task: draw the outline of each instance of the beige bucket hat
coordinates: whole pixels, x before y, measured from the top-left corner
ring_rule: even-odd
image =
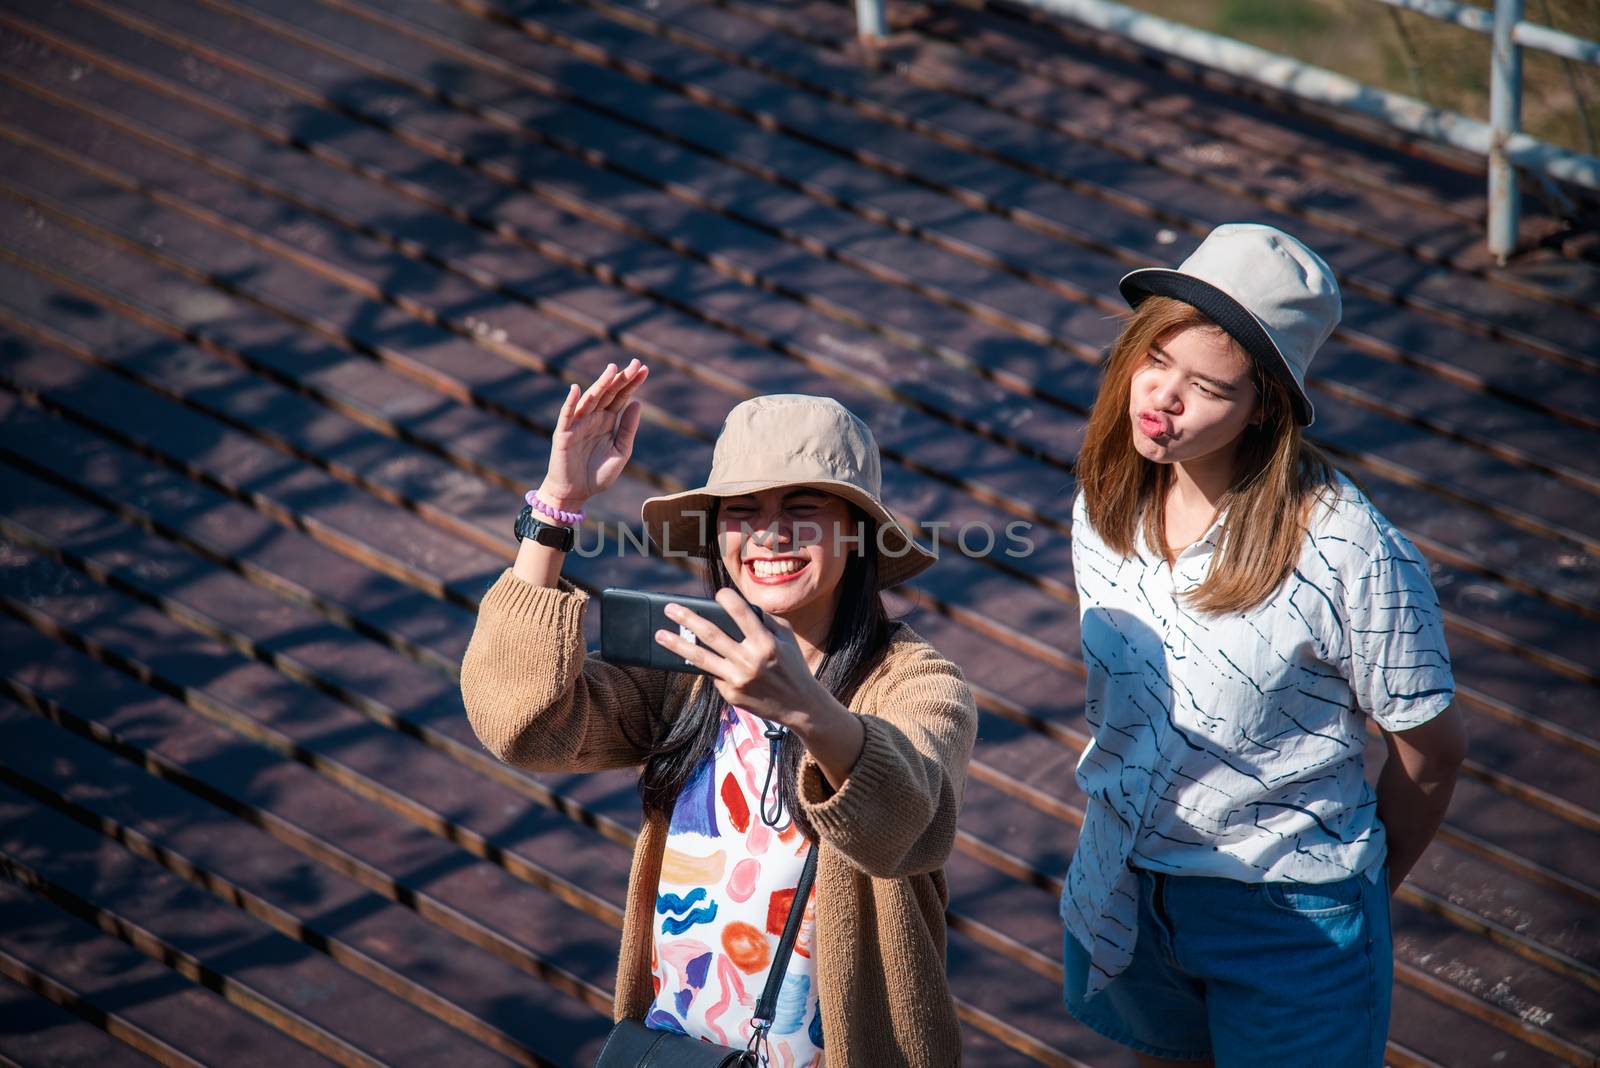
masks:
[[[715,500],[783,487],[813,487],[846,499],[870,515],[879,526],[879,588],[889,588],[907,580],[933,564],[937,557],[918,542],[881,502],[881,458],[875,439],[866,424],[833,398],[793,394],[775,394],[748,399],[731,410],[715,445],[711,472],[706,486],[646,500],[641,511],[646,531],[661,549],[707,556],[712,537],[709,515]]]

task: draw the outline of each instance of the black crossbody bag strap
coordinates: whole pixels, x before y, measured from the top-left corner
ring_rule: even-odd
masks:
[[[754,1029],[748,1049],[759,1055],[775,1016],[776,1001],[783,984],[815,877],[818,852],[817,844],[813,843],[808,851],[790,910],[763,990],[757,1002],[752,1019]]]

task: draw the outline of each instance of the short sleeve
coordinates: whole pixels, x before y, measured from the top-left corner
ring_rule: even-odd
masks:
[[[1424,559],[1402,533],[1373,512],[1374,525],[1364,559],[1356,563],[1356,573],[1345,582],[1345,604],[1351,655],[1349,680],[1357,705],[1387,731],[1401,732],[1424,724],[1449,706],[1454,696],[1453,672],[1444,633],[1441,608]]]

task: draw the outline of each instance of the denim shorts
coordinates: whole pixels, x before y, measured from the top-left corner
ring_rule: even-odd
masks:
[[[1177,1060],[1214,1060],[1220,1068],[1269,1064],[1277,1068],[1382,1068],[1389,1023],[1393,967],[1387,878],[1362,875],[1327,884],[1272,883],[1252,884],[1220,878],[1169,876],[1138,869],[1140,892],[1139,927],[1132,964],[1091,999],[1084,996],[1089,954],[1069,932],[1065,939],[1065,1005],[1072,1015],[1095,1032],[1144,1054]]]

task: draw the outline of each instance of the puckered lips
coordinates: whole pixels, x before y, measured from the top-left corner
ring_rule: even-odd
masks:
[[[1145,410],[1138,413],[1137,422],[1140,432],[1152,439],[1171,437],[1173,430],[1171,419],[1163,413],[1153,410]]]
[[[809,558],[800,556],[777,556],[773,557],[748,557],[743,563],[747,575],[758,585],[769,586],[783,585],[797,580],[810,566]]]

